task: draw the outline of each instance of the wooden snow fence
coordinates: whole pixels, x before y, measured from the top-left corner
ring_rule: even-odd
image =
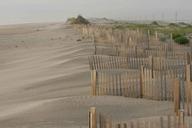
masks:
[[[150,67],[157,70],[175,68],[180,68],[175,66],[184,66],[188,63],[187,60],[169,59],[170,58],[158,57],[154,57],[150,56],[146,58],[134,57],[124,57],[114,56],[98,55],[94,55],[88,57],[90,69],[93,70],[112,69],[110,70],[117,69],[140,69],[142,65],[143,66],[152,66]]]
[[[187,54],[189,54],[190,59],[191,57],[191,53],[187,51],[190,51],[185,49],[177,51],[178,50],[171,50],[173,51],[168,50],[164,50],[156,48],[152,49],[147,49],[143,47],[139,46],[133,46],[119,45],[121,46],[115,45],[105,44],[99,43],[95,43],[96,47],[97,55],[110,55],[114,56],[129,57],[138,57],[140,58],[152,56],[155,57],[161,57],[173,59],[187,60]]]
[[[95,53],[99,54],[99,55],[103,54],[108,55],[124,56],[145,57],[151,56],[158,57],[173,58],[178,59],[186,59],[186,54],[190,53],[190,59],[191,57],[191,47],[184,46],[174,43],[172,39],[168,42],[163,42],[157,41],[158,39],[155,33],[155,41],[152,36],[152,35],[148,34],[151,32],[146,33],[139,30],[125,30],[113,29],[112,26],[108,25],[77,25],[78,30],[82,33],[83,37],[87,37],[92,38],[92,40],[96,48],[97,48]],[[107,47],[105,46],[103,47],[104,43]],[[170,38],[172,37],[171,35]]]
[[[127,57],[121,57],[113,56],[99,55],[89,56],[89,61],[90,69],[93,70],[112,69],[110,70],[117,69],[138,69],[142,66],[140,65],[147,65],[149,61],[148,58],[143,58]]]
[[[184,79],[185,77],[185,67],[183,66],[175,66],[175,68],[171,68],[159,67],[158,66],[155,68],[147,67],[143,67],[141,71],[141,77],[142,85],[141,85],[143,89],[142,89],[143,91],[142,92],[143,98],[154,100],[171,101],[173,101],[174,95],[173,96],[174,88],[174,83],[176,78],[180,78]]]
[[[148,39],[149,41],[147,34],[141,31],[137,30],[138,31],[133,30],[125,29],[127,30],[114,29],[113,26],[109,25],[76,25],[76,27],[75,27],[82,35],[84,37],[94,38],[94,41],[97,43],[105,43],[110,44],[113,46],[120,46],[124,45],[132,47],[133,46],[139,45],[140,46],[146,46],[148,43]]]
[[[144,98],[154,100],[173,101],[174,97],[174,89],[175,79],[182,79],[184,88],[188,88],[189,82],[186,80],[189,76],[191,72],[187,74],[188,71],[187,66],[192,67],[189,65],[185,66],[179,65],[175,65],[177,66],[169,67],[159,67],[153,68],[149,66],[141,66],[140,70],[134,69],[113,69],[91,70],[91,79],[92,95],[96,96],[103,95],[124,96],[129,97],[140,98]]]
[[[123,120],[117,120],[110,116],[101,112],[96,112],[96,108],[92,107],[89,111],[89,120],[88,118],[89,124],[89,128],[192,128],[192,117],[189,117],[182,114],[182,111],[179,116],[175,115],[168,115],[151,117],[139,118],[132,119],[127,121]],[[90,115],[94,115],[94,121],[93,119]],[[90,125],[93,124],[95,125]]]
[[[143,46],[147,46],[147,48],[151,48],[151,46],[155,46],[160,45],[164,43],[159,40],[158,32],[156,30],[155,34],[151,34],[150,30],[146,31],[137,29],[138,30],[122,29],[114,28],[114,26],[112,25],[105,25],[94,24],[90,25],[75,25],[75,27],[78,31],[84,35],[91,37],[94,35],[95,36],[95,40],[99,40],[96,42],[103,42],[103,39],[105,43],[114,43],[118,45],[121,44],[125,44],[129,46],[136,46],[134,45]],[[170,41],[166,43],[170,51],[172,49],[178,49],[186,47],[174,43],[172,38],[172,34],[170,34]],[[150,47],[148,46],[146,45],[150,45]]]
[[[139,98],[141,93],[140,92],[140,72],[137,70],[122,70],[119,69],[115,70],[92,70],[92,94],[98,96],[104,95],[121,96],[126,96],[130,97]]]

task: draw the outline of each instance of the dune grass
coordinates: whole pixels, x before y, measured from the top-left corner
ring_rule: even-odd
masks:
[[[165,24],[159,23],[156,21],[154,21],[148,24],[140,23],[117,23],[113,24],[113,28],[116,29],[129,29],[134,30],[138,29],[146,31],[150,30],[152,34],[156,31],[161,32],[159,33],[169,34],[171,33],[185,35],[191,33],[192,33],[192,26],[191,24],[183,23],[167,23]]]

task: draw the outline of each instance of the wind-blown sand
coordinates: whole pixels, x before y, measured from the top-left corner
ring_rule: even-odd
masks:
[[[91,42],[77,41],[81,36],[73,30],[71,26],[61,23],[54,23],[50,24],[46,23],[47,24],[30,24],[6,26],[0,26],[0,128],[81,128],[86,128],[87,124],[88,108],[95,105],[99,110],[108,113],[116,118],[124,120],[148,116],[148,117],[162,115],[172,113],[172,104],[167,102],[161,102],[145,100],[120,97],[111,97],[107,96],[93,97],[90,96],[90,78],[88,62],[88,55],[93,53]]]

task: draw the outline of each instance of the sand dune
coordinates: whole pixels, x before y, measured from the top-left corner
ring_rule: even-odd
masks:
[[[74,128],[87,127],[87,112],[90,106],[96,106],[101,111],[108,113],[113,113],[113,116],[123,120],[148,116],[156,116],[171,113],[172,104],[165,102],[159,102],[119,97],[90,97],[90,76],[88,62],[88,55],[92,54],[92,44],[89,42],[81,41],[77,41],[81,36],[71,28],[73,27],[60,23],[53,23],[51,24],[31,24],[8,26],[0,26],[0,128]],[[153,107],[155,110],[151,111]]]

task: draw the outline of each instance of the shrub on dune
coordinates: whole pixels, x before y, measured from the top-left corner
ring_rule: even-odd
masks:
[[[179,44],[188,44],[189,43],[189,39],[187,37],[183,36],[178,36],[180,37],[175,38],[175,42]]]
[[[82,16],[80,15],[78,15],[77,18],[73,17],[68,19],[67,22],[71,24],[86,24],[84,25],[90,24],[90,22]]]

